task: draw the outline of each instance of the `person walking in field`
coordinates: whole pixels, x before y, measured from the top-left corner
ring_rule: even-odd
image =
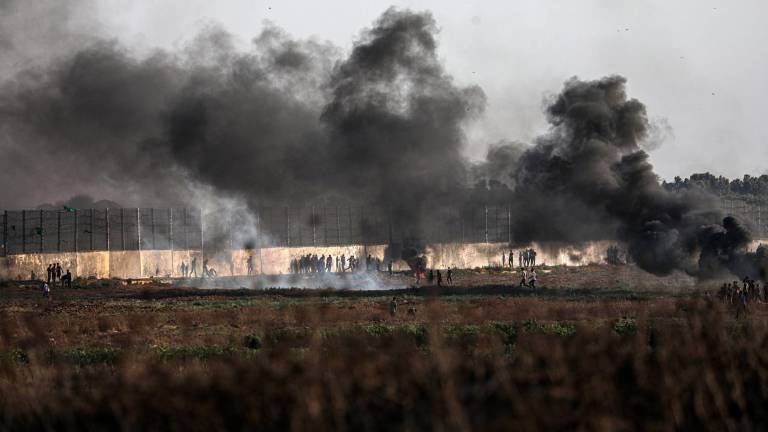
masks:
[[[437,286],[440,287],[442,286],[442,276],[440,271],[439,268],[436,272],[436,274]]]
[[[391,317],[395,317],[397,309],[397,304],[396,297],[393,297],[389,305],[389,313]]]
[[[532,268],[530,275],[530,280],[529,284],[531,288],[535,290],[536,288],[537,275],[535,269],[536,268]]]
[[[452,273],[453,273],[451,268],[449,267],[447,270],[447,281],[448,285],[452,285]]]
[[[42,289],[43,287],[43,297],[48,298],[50,295],[50,287],[48,283],[44,283]]]
[[[746,315],[747,311],[747,298],[746,293],[743,289],[739,294],[739,298],[736,310],[736,317],[737,321],[739,319],[741,315]]]
[[[514,262],[514,251],[510,249],[509,251],[508,258],[508,266],[511,272],[512,270],[513,272]]]
[[[520,287],[527,286],[527,280],[528,276],[527,272],[524,268],[520,267],[521,275]]]
[[[518,267],[522,268],[523,266],[523,252],[522,250],[518,252]]]
[[[196,270],[197,266],[197,257],[193,257],[191,261],[191,268],[189,274],[190,277],[192,277],[193,272],[196,278],[198,275]]]
[[[53,279],[54,285],[55,285],[57,278],[60,282],[61,281],[62,273],[62,269],[60,265],[60,263],[56,263],[55,271],[54,276],[54,281]]]

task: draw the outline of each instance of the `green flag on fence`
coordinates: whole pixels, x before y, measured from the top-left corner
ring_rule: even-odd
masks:
[[[64,211],[69,212],[74,212],[76,209],[73,208],[65,205],[63,207]]]

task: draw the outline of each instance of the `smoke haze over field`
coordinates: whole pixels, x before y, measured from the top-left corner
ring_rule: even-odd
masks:
[[[625,240],[640,267],[662,275],[678,269],[696,274],[703,249],[709,274],[730,266],[749,238],[735,220],[724,223],[710,196],[663,191],[642,148],[654,147],[662,133],[649,123],[644,104],[627,97],[624,77],[610,76],[596,81],[568,80],[560,94],[552,97],[544,110],[551,129],[530,146],[507,140],[490,146],[486,160],[472,164],[465,159],[466,127],[482,116],[488,102],[481,87],[458,85],[445,69],[437,47],[437,24],[430,13],[390,8],[360,34],[348,55],[328,42],[295,39],[274,25],[266,25],[245,50],[227,30],[212,25],[178,50],[156,50],[147,56],[137,55],[119,40],[73,36],[77,49],[63,43],[50,63],[30,67],[2,66],[11,72],[0,88],[0,182],[15,186],[0,190],[0,202],[9,207],[60,201],[71,195],[85,194],[131,206],[197,206],[233,209],[273,203],[372,202],[388,210],[406,237],[416,240],[427,225],[440,226],[451,207],[481,200],[513,203],[514,238],[517,243],[546,240],[574,243],[598,239]],[[19,52],[17,39],[0,32],[0,50]],[[24,10],[22,2],[4,1],[0,11]],[[483,192],[491,183],[498,186],[492,196]],[[67,29],[51,28],[49,32],[67,34]]]

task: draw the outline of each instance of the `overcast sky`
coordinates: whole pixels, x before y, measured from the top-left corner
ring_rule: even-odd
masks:
[[[468,130],[470,157],[481,157],[487,144],[504,138],[528,142],[547,128],[541,110],[544,95],[558,92],[563,82],[574,75],[589,80],[616,73],[627,77],[629,94],[646,104],[650,118],[669,125],[673,133],[650,155],[658,173],[664,178],[706,171],[733,177],[748,173],[758,175],[768,172],[768,122],[763,118],[768,111],[768,25],[768,1],[659,0],[523,1],[321,1],[187,0],[133,1],[104,0],[70,18],[69,27],[115,37],[140,51],[158,47],[180,47],[206,25],[217,23],[247,43],[269,20],[299,38],[314,37],[332,42],[347,52],[362,28],[369,26],[390,5],[432,12],[440,26],[440,51],[448,70],[460,85],[478,83],[488,95],[488,108],[484,118]]]

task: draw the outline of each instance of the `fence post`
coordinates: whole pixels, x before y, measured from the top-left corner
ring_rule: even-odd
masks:
[[[336,206],[335,211],[336,215],[337,235],[337,244],[340,245],[341,243],[340,219],[339,214],[339,208],[340,207]]]
[[[484,231],[485,239],[485,243],[488,243],[488,210],[487,206],[484,206],[484,219],[485,227]]]
[[[262,227],[261,229],[262,224],[261,219],[262,221],[262,214],[263,208],[260,208],[257,214],[257,243],[259,258],[259,274],[263,276],[263,257],[262,253],[263,243],[263,237],[261,233]]]
[[[8,252],[7,247],[7,238],[8,212],[7,210],[4,211],[3,222],[3,256],[7,256]]]
[[[156,244],[156,240],[155,219],[155,210],[153,206],[150,210],[150,217],[151,231],[152,245],[151,249],[155,250],[157,249]]]
[[[234,224],[234,214],[230,214],[229,221],[228,245],[230,251],[234,250],[233,236]]]
[[[22,210],[22,254],[26,253],[26,210]]]
[[[139,258],[139,277],[143,279],[143,261],[141,243],[141,231],[140,208],[136,208],[136,215],[137,237],[137,247]]]
[[[287,246],[290,247],[290,211],[289,207],[285,207],[286,219],[286,232]]]
[[[352,244],[353,240],[353,235],[352,231],[353,227],[352,218],[352,212],[351,208],[352,206],[350,203],[348,206],[348,229],[350,234],[349,243]]]
[[[58,210],[57,213],[57,252],[61,252],[61,222],[61,210]]]
[[[90,235],[89,240],[90,250],[93,251],[94,249],[94,231],[95,209],[91,208],[90,211]]]
[[[364,206],[360,206],[360,221],[361,237],[361,241],[365,247],[367,243],[365,226],[364,211]],[[364,246],[364,250],[366,249]]]
[[[323,242],[324,246],[328,246],[329,244],[328,240],[327,217],[327,204],[323,206],[323,229],[324,237]]]
[[[169,211],[168,215],[169,233],[169,248],[172,252],[174,250],[173,235],[173,208],[170,208]]]
[[[169,238],[169,244],[171,263],[171,276],[173,276],[175,271],[174,256],[173,252],[174,248],[173,239],[173,208],[170,208],[168,211]]]
[[[76,254],[78,251],[78,210],[74,209],[73,215],[74,219],[74,230],[73,235],[74,245],[73,249]]]
[[[111,246],[110,241],[110,221],[109,208],[105,208],[105,227],[106,235],[105,233],[106,246],[106,250],[109,251],[111,250],[110,247]]]
[[[188,241],[188,232],[187,225],[188,227],[187,213],[187,209],[185,206],[183,209],[183,216],[182,214],[183,220],[184,242],[184,248],[185,250],[189,250]]]
[[[315,211],[315,207],[311,205],[311,218],[310,218],[312,225],[312,237],[313,243],[312,241],[313,246],[316,246],[316,228]]]
[[[39,253],[43,253],[44,232],[43,229],[43,220],[44,214],[43,210],[40,210],[39,215],[40,215],[39,232],[40,237],[39,248]]]
[[[511,204],[508,204],[507,208],[508,218],[508,242],[511,246]]]
[[[125,209],[121,207],[120,212],[120,220],[121,242],[121,250],[125,251],[126,250],[125,245],[125,234],[124,219]]]
[[[201,237],[200,248],[201,259],[204,260],[204,227],[203,212],[202,207],[199,208],[200,222],[200,233]]]

